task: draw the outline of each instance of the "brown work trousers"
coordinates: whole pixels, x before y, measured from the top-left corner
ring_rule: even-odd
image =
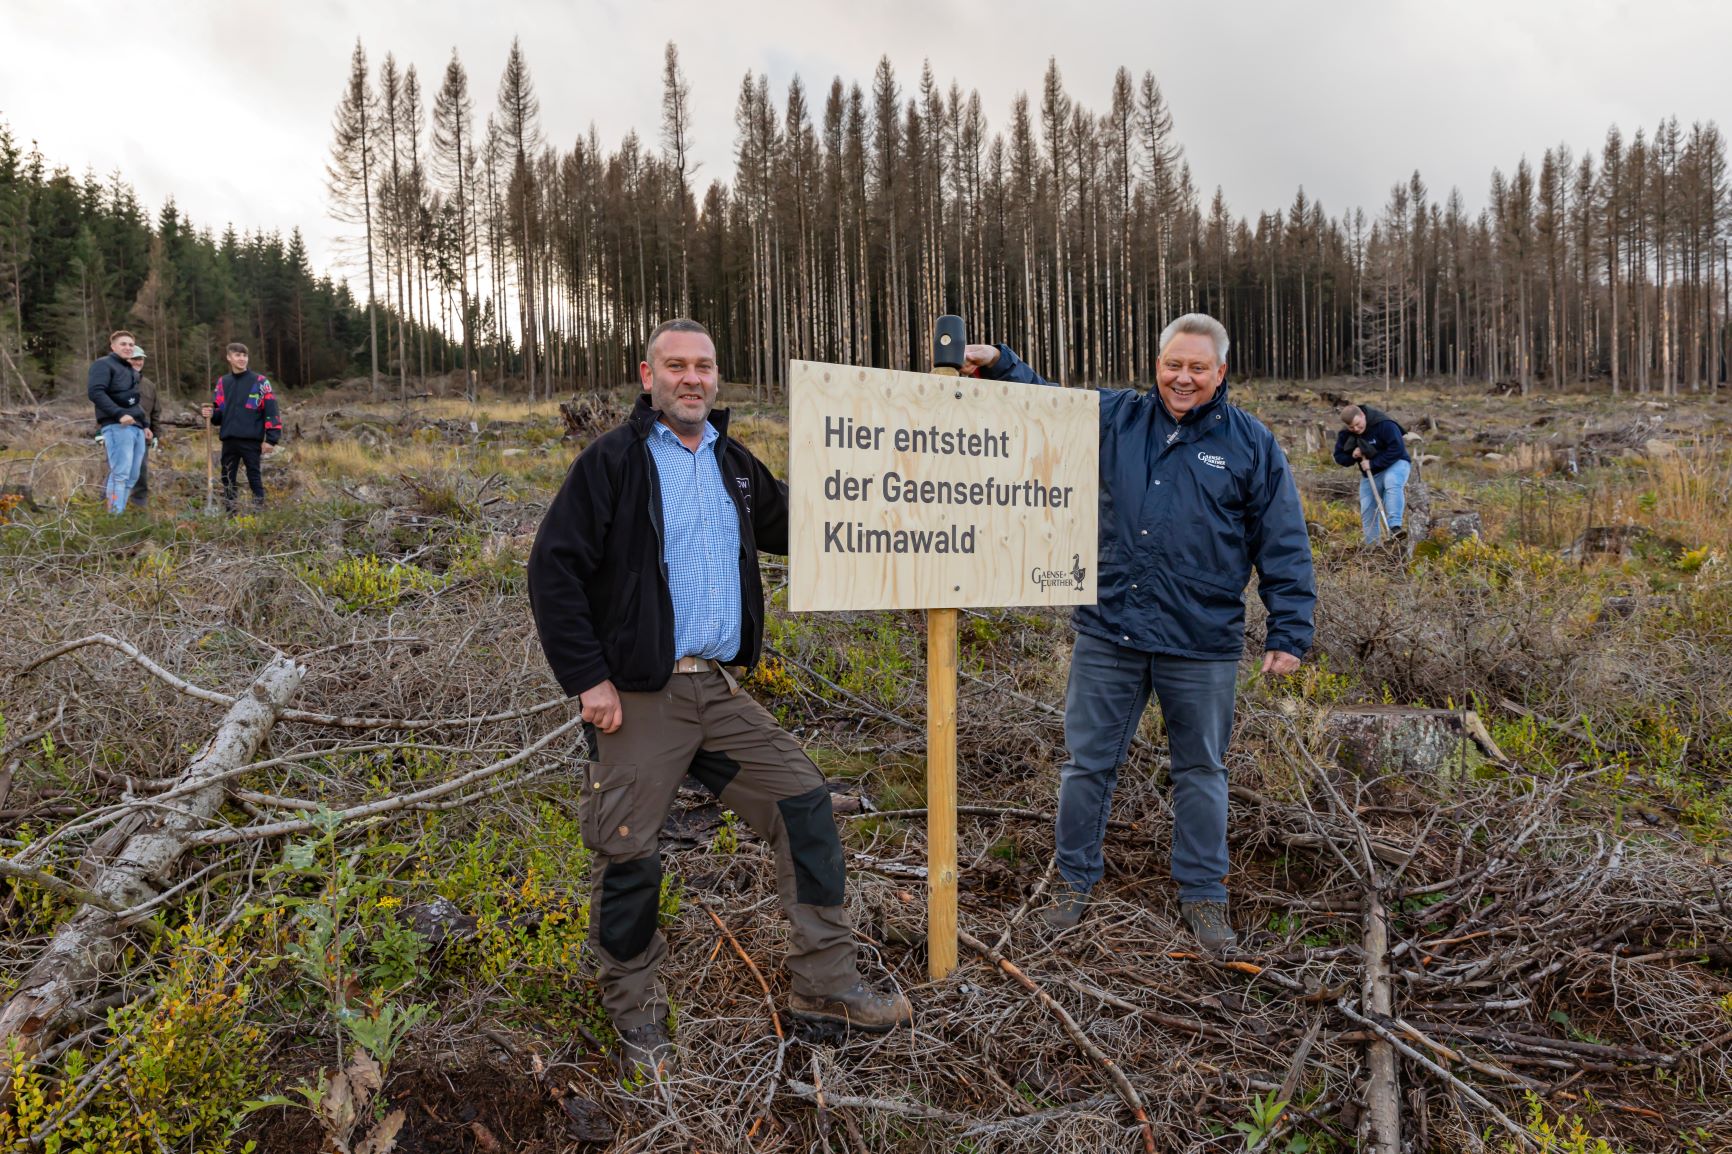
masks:
[[[779,897],[792,928],[788,965],[797,994],[822,995],[849,988],[859,979],[851,922],[844,905],[844,859],[825,779],[794,738],[717,667],[694,673],[675,673],[660,692],[621,693],[622,724],[613,734],[595,732],[597,758],[586,773],[579,825],[592,859],[590,944],[596,958],[603,1005],[620,1032],[667,1019],[668,1003],[657,974],[668,948],[657,924],[662,874],[658,837],[681,781],[689,772],[768,843],[774,855]]]

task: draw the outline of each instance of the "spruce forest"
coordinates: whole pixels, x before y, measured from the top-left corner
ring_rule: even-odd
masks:
[[[0,341],[8,388],[38,390],[93,357],[110,327],[137,325],[164,378],[189,389],[220,369],[217,344],[250,337],[285,384],[304,385],[369,372],[374,386],[463,369],[537,397],[630,379],[646,332],[663,316],[691,314],[714,330],[727,379],[776,389],[791,358],[914,368],[931,316],[955,311],[1066,383],[1146,381],[1163,317],[1206,310],[1229,326],[1238,374],[1308,380],[1341,373],[1393,381],[1443,376],[1538,389],[1592,381],[1619,392],[1674,394],[1727,380],[1732,214],[1726,140],[1716,123],[1610,126],[1602,142],[1558,143],[1490,173],[1484,190],[1434,192],[1419,172],[1395,175],[1385,204],[1333,212],[1297,189],[1290,204],[1236,212],[1223,189],[1198,189],[1158,78],[1120,68],[1107,109],[1088,109],[1068,96],[1058,62],[995,123],[977,95],[924,69],[910,85],[885,57],[869,79],[836,79],[812,93],[797,76],[782,93],[748,72],[735,97],[734,181],[694,184],[689,123],[693,94],[670,41],[662,81],[662,124],[609,145],[591,132],[565,146],[545,140],[529,61],[515,44],[490,102],[475,94],[455,50],[430,96],[417,70],[387,55],[375,70],[360,43],[334,116],[329,172],[332,211],[352,226],[351,289],[311,270],[300,238],[200,231],[169,202],[152,216],[120,178],[75,177],[2,131],[0,148]]]

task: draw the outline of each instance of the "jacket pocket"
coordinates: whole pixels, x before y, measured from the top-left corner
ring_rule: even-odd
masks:
[[[586,767],[583,803],[580,812],[579,827],[584,844],[595,852],[612,857],[631,857],[641,852],[654,842],[655,830],[643,811],[641,791],[638,787],[638,766],[634,764],[601,764],[592,762]]]
[[[1236,601],[1242,601],[1244,592],[1249,580],[1249,575],[1238,579],[1216,573],[1200,567],[1182,562],[1172,561],[1168,563],[1175,573],[1209,588],[1209,592],[1219,595],[1225,595]]]

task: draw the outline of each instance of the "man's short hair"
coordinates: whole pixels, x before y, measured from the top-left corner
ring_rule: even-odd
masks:
[[[1341,408],[1338,414],[1344,426],[1350,426],[1355,419],[1364,415],[1363,409],[1357,405],[1349,404]]]
[[[111,345],[124,337],[136,341],[135,335],[129,331],[125,330],[117,330],[110,334],[109,341]]]
[[[1174,337],[1182,334],[1209,336],[1214,345],[1217,363],[1225,363],[1230,345],[1230,339],[1226,329],[1218,320],[1204,313],[1189,313],[1175,319],[1162,330],[1157,347],[1157,354],[1162,353]]]
[[[229,354],[238,354],[251,356],[249,350],[245,344],[237,342],[233,342],[227,345],[225,352]]]
[[[673,318],[660,323],[651,331],[645,345],[644,361],[653,364],[653,350],[660,337],[669,332],[692,333],[709,337],[711,336],[706,327],[691,318]]]

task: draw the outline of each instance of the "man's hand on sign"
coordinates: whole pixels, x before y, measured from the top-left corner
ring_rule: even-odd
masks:
[[[582,720],[592,724],[603,733],[613,733],[621,726],[622,712],[619,696],[611,680],[606,680],[580,694]]]
[[[962,375],[975,376],[980,369],[990,367],[995,364],[1000,355],[998,346],[993,344],[968,344],[965,349],[965,362]]]
[[[1262,674],[1269,676],[1286,676],[1296,671],[1301,665],[1300,658],[1282,650],[1268,650],[1265,654],[1261,669]]]

